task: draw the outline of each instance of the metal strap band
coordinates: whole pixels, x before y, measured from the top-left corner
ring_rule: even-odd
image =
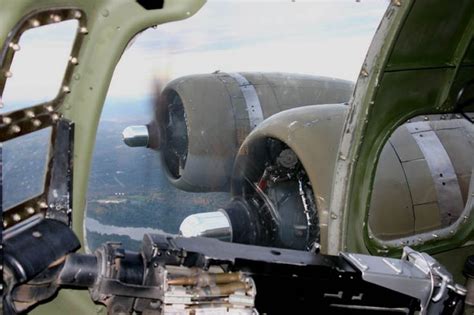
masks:
[[[408,130],[412,135],[421,150],[428,165],[431,175],[433,179],[438,201],[438,205],[441,213],[441,222],[443,226],[450,225],[459,217],[463,210],[464,206],[461,192],[457,177],[449,156],[437,135],[431,128],[429,122],[417,122],[406,125]]]
[[[230,76],[236,80],[241,90],[245,100],[247,108],[248,116],[249,116],[250,128],[253,129],[264,120],[263,112],[261,106],[259,98],[255,88],[245,77],[238,73],[229,73],[229,77]]]

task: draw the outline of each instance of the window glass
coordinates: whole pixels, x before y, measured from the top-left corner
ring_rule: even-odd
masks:
[[[369,216],[369,225],[372,232],[378,238],[384,240],[392,240],[441,229],[454,224],[462,215],[469,196],[470,183],[474,166],[474,144],[472,140],[474,136],[474,125],[459,114],[448,114],[446,115],[431,115],[414,118],[397,128],[383,148],[377,167]]]
[[[0,113],[7,112],[31,106],[36,104],[54,99],[59,91],[66,67],[68,62],[76,32],[78,22],[73,20],[47,25],[27,30],[20,38],[19,43],[14,43],[18,49],[15,53],[9,72],[11,76],[7,79],[4,91],[1,100],[3,104],[0,108]]]
[[[51,128],[49,127],[2,143],[2,194],[3,198],[2,203],[3,212],[14,206],[41,194],[44,190],[44,183],[48,158],[51,133]]]
[[[258,234],[258,244],[304,249],[319,238],[316,203],[307,174],[298,158],[284,141],[271,138],[263,139],[265,150],[254,161],[260,163],[253,174],[245,175],[233,172],[234,160],[245,137],[266,118],[283,110],[307,105],[343,103],[349,100],[368,47],[387,5],[388,1],[235,1],[209,1],[196,15],[188,19],[159,26],[142,32],[122,57],[114,73],[99,125],[89,183],[86,224],[87,243],[91,251],[106,240],[120,241],[136,249],[144,233],[154,231],[216,237],[222,239],[251,237]],[[228,230],[229,220],[243,227]],[[259,222],[258,232],[245,230],[254,227],[252,222]]]

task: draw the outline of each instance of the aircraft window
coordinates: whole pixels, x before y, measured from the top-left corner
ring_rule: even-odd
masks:
[[[434,231],[453,225],[459,220],[463,213],[469,195],[472,173],[474,169],[474,125],[459,114],[420,116],[409,121],[396,129],[382,150],[376,172],[369,215],[369,226],[375,237],[384,240],[393,240]],[[474,113],[465,113],[470,117],[474,117]]]
[[[247,160],[249,168],[261,161],[252,174],[241,174],[233,168],[237,152],[249,133],[267,118],[283,110],[309,105],[345,103],[349,100],[368,47],[388,3],[376,1],[364,3],[346,2],[295,2],[209,1],[196,15],[178,23],[165,24],[143,32],[123,55],[114,73],[99,125],[89,182],[86,222],[86,238],[90,251],[105,241],[121,241],[129,248],[136,248],[144,233],[159,230],[167,233],[216,237],[221,239],[292,248],[306,249],[319,239],[317,197],[313,194],[307,172],[291,144],[291,138],[267,137],[258,141],[263,151],[257,150],[255,158]]]
[[[22,202],[39,195],[43,192],[46,169],[48,160],[50,137],[51,139],[51,128],[49,127],[5,142],[0,145],[2,164],[2,194],[3,198],[2,203],[2,209],[5,211]]]
[[[69,20],[63,22],[45,25],[27,30],[20,38],[20,42],[11,44],[12,49],[16,50],[11,66],[8,72],[5,88],[0,98],[0,113],[8,112],[28,107],[38,103],[49,101],[55,98],[59,91],[66,67],[68,63],[78,24],[77,20]]]

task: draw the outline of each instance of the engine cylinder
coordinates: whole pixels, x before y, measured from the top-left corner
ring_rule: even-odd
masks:
[[[164,167],[170,181],[178,188],[187,191],[228,191],[234,158],[238,149],[248,134],[267,117],[287,109],[307,105],[345,102],[349,100],[354,85],[350,82],[336,79],[304,75],[277,73],[218,73],[186,76],[170,82],[164,89],[156,104],[156,119],[154,123],[159,127],[159,131],[150,135],[150,142],[158,143],[152,137],[159,137],[159,147]]]

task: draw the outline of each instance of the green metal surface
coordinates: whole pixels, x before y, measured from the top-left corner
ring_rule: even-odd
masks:
[[[23,17],[35,11],[57,8],[76,8],[82,10],[86,15],[88,33],[77,53],[78,65],[74,68],[73,79],[70,85],[71,92],[67,95],[61,107],[64,116],[74,121],[76,130],[74,148],[74,179],[73,228],[77,236],[84,242],[83,226],[87,187],[92,155],[97,127],[103,104],[115,67],[131,38],[138,33],[149,27],[190,17],[201,8],[206,0],[166,0],[163,8],[155,10],[146,10],[133,0],[104,0],[100,1],[90,0],[79,1],[69,0],[24,0],[20,1],[0,0],[0,42],[5,44],[8,34]],[[52,302],[35,309],[34,313],[43,314],[89,314],[97,311],[86,291],[79,292],[62,290],[58,297]]]
[[[341,142],[339,159],[336,169],[336,184],[333,191],[332,210],[344,219],[330,224],[330,245],[334,253],[340,250],[377,253],[384,246],[375,239],[369,239],[368,234],[367,219],[369,204],[376,167],[379,155],[385,142],[397,126],[413,116],[424,114],[449,112],[454,110],[452,96],[456,95],[460,86],[473,79],[474,72],[466,70],[468,66],[462,60],[471,41],[474,31],[474,1],[444,1],[426,1],[396,1],[392,2],[371,46],[355,91],[351,111],[344,127],[345,132]],[[470,216],[462,219],[460,228],[448,237],[433,238],[415,249],[435,253],[456,248],[473,238],[473,214],[471,210]],[[389,255],[399,255],[402,244],[385,249]],[[430,44],[435,39],[440,41],[439,45]],[[432,8],[436,14],[431,16]],[[468,203],[467,207],[472,207],[472,203]]]

